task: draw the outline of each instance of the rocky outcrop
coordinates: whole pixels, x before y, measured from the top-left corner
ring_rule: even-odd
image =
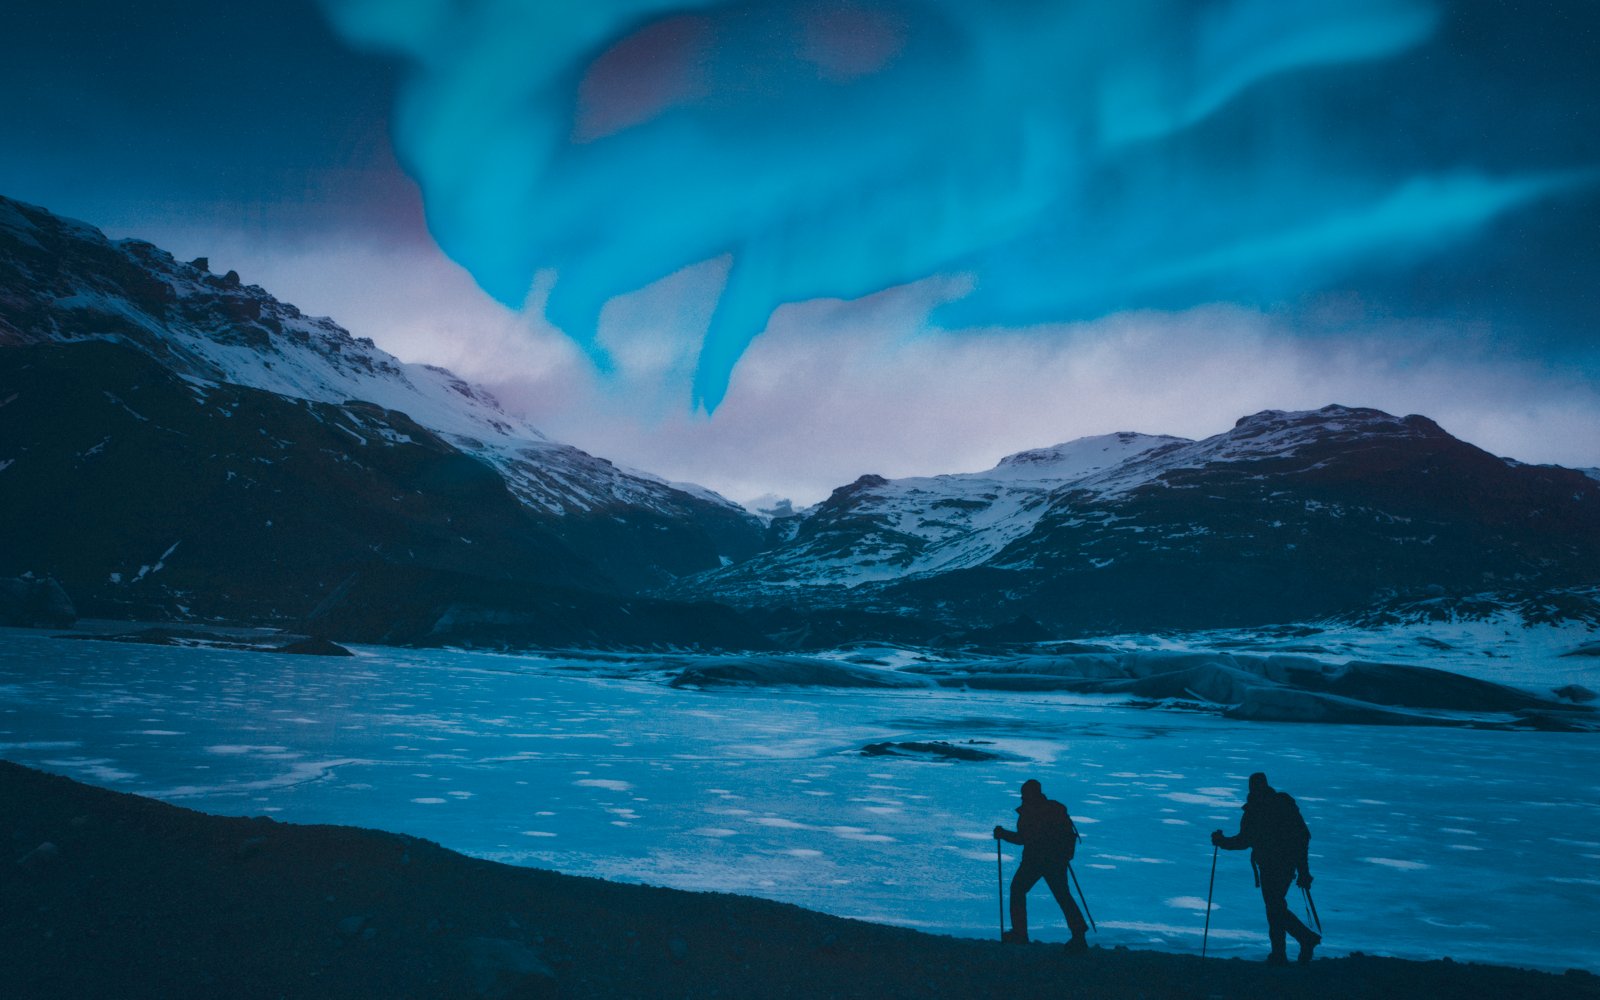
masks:
[[[1013,755],[998,751],[982,749],[974,745],[975,741],[956,743],[939,740],[927,741],[890,741],[866,744],[859,752],[862,756],[879,757],[903,757],[941,762],[981,762],[1020,759]]]
[[[52,577],[37,578],[29,575],[12,578],[0,578],[0,625],[19,627],[36,627],[63,628],[69,627],[77,620],[77,612],[73,603],[59,583]]]
[[[1308,656],[1146,651],[1039,655],[998,659],[975,658],[915,665],[906,669],[946,687],[1014,691],[1054,691],[1111,696],[1137,703],[1183,703],[1222,712],[1230,717],[1258,721],[1535,728],[1600,729],[1600,713],[1541,697],[1523,690],[1425,667],[1358,661],[1331,663]]]

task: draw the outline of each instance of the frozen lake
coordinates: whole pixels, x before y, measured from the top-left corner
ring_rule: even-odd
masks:
[[[1213,828],[1236,829],[1246,775],[1259,768],[1297,798],[1313,831],[1312,861],[1328,954],[1350,951],[1600,970],[1600,739],[1593,735],[1244,723],[1198,714],[1138,710],[1056,695],[945,691],[696,691],[667,689],[658,676],[572,674],[559,659],[366,648],[353,660],[49,639],[44,633],[0,629],[0,756],[115,789],[149,795],[208,812],[367,826],[410,833],[475,856],[627,881],[754,894],[842,915],[973,937],[997,934],[994,823],[1011,824],[1019,783],[1034,776],[1072,811],[1086,836],[1076,864],[1102,944],[1199,951]],[[1265,922],[1245,854],[1223,854],[1218,870],[1210,949],[1220,954],[1265,955]],[[859,755],[862,744],[887,740],[981,740],[1021,761],[946,763]],[[1029,901],[1035,937],[1065,940],[1062,918],[1041,884]],[[1007,879],[1019,849],[1007,847]]]

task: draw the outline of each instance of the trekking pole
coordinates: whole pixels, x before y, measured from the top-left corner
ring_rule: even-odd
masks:
[[[997,836],[995,841],[996,845],[997,865],[997,914],[999,921],[1000,939],[1003,943],[1005,930],[1004,920],[1003,885],[1003,863],[1001,842]]]
[[[1083,908],[1089,922],[1091,928],[1097,932],[1097,927],[1088,906],[1087,901],[1076,875],[1069,860],[1068,865],[1069,874],[1083,904]]]
[[[1318,933],[1321,934],[1323,929],[1313,900],[1308,887],[1302,886],[1302,890],[1308,910],[1317,928]]]
[[[1219,848],[1214,846],[1213,862],[1211,870],[1206,909],[1205,925],[1203,933],[1202,958],[1206,956],[1209,932],[1209,919],[1211,915],[1215,876]]]

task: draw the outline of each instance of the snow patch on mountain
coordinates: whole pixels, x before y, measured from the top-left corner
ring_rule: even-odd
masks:
[[[1243,418],[1227,431],[1196,441],[1177,437],[1127,433],[1096,436],[1014,454],[984,472],[890,480],[879,476],[861,476],[797,518],[781,543],[742,565],[706,573],[689,587],[736,600],[807,587],[854,588],[977,567],[1013,571],[1037,569],[1041,558],[1058,566],[1075,560],[1098,571],[1116,564],[1121,554],[1178,551],[1214,530],[1202,520],[1144,524],[1124,510],[1151,491],[1219,490],[1231,496],[1254,496],[1252,483],[1314,481],[1321,470],[1363,475],[1386,462],[1448,446],[1454,439],[1425,416],[1394,416],[1375,409],[1334,405],[1307,411],[1266,410]],[[1306,499],[1303,510],[1285,511],[1256,525],[1234,525],[1252,545],[1277,545],[1272,533],[1282,531],[1291,515],[1339,518],[1348,513],[1336,502]],[[1391,516],[1375,508],[1359,514],[1380,520]],[[1282,545],[1292,551],[1301,539],[1284,534]]]
[[[916,575],[937,573],[983,564],[1033,528],[1055,491],[1140,457],[1190,443],[1184,438],[1125,432],[1095,436],[1006,456],[993,470],[891,480],[867,475],[799,514],[803,518],[791,543],[755,558],[744,571],[737,567],[725,572],[764,588],[785,590],[800,586],[833,585],[851,587]],[[751,503],[759,514],[766,497]]]
[[[529,506],[554,514],[597,512],[619,504],[665,511],[681,511],[685,504],[709,503],[744,518],[743,510],[710,490],[619,467],[571,446],[553,442],[521,418],[507,412],[490,393],[437,366],[405,363],[325,317],[310,317],[230,272],[216,276],[203,258],[186,264],[148,242],[135,239],[112,241],[92,226],[0,197],[0,276],[11,272],[17,287],[0,307],[0,340],[22,343],[106,338],[136,346],[197,385],[232,383],[295,398],[337,404],[355,400],[402,412],[461,450],[485,460],[500,472],[515,495]]]
[[[992,480],[1019,482],[1067,482],[1115,467],[1131,458],[1161,449],[1192,443],[1189,439],[1164,435],[1149,435],[1127,432],[1086,437],[1049,447],[1020,452],[1003,458],[994,469],[973,475]]]
[[[1243,418],[1227,432],[1198,441],[1172,436],[1126,432],[1088,437],[1007,456],[995,468],[981,472],[888,480],[865,476],[807,512],[793,544],[725,574],[785,589],[805,585],[857,586],[987,564],[1014,542],[1032,532],[1043,515],[1061,504],[1077,504],[1079,490],[1105,500],[1154,484],[1166,485],[1171,473],[1217,465],[1291,460],[1307,446],[1380,435],[1441,433],[1432,422],[1420,417],[1397,418],[1377,410],[1332,406],[1315,411],[1265,411]]]
[[[1382,437],[1392,440],[1443,436],[1443,431],[1429,419],[1419,416],[1398,417],[1373,409],[1332,405],[1313,411],[1267,410],[1241,418],[1231,430],[1197,441],[1170,440],[1173,445],[1130,456],[1128,460],[1082,477],[1076,485],[1108,499],[1151,485],[1175,486],[1173,474],[1220,465],[1238,465],[1246,475],[1251,463],[1275,462],[1274,472],[1307,471],[1319,467],[1316,463],[1295,466],[1292,461],[1311,445],[1335,446]]]

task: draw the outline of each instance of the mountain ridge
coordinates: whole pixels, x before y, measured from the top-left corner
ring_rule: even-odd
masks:
[[[1572,591],[1600,583],[1600,483],[1591,471],[1521,464],[1459,441],[1429,418],[1337,404],[1306,411],[1262,410],[1203,440],[1123,431],[1017,451],[985,471],[894,479],[865,474],[804,510],[770,495],[741,507],[703,488],[633,471],[546,438],[479,388],[438,367],[405,364],[326,318],[314,318],[200,259],[185,264],[143,240],[111,241],[93,227],[0,197],[0,513],[30,530],[0,558],[0,575],[55,575],[91,608],[118,614],[315,617],[320,629],[361,642],[596,642],[694,644],[697,635],[743,648],[876,639],[925,642],[944,636],[1059,636],[1141,629],[1229,627],[1364,613],[1435,598],[1469,609],[1494,592]]]
[[[0,305],[0,342],[23,343],[91,337],[126,340],[186,377],[237,384],[320,402],[367,401],[407,413],[418,422],[482,454],[505,473],[515,491],[530,503],[558,513],[588,510],[607,499],[561,483],[570,469],[607,470],[616,497],[637,501],[670,491],[711,498],[714,492],[690,483],[681,489],[652,474],[620,469],[614,463],[553,441],[519,417],[505,411],[493,394],[440,366],[403,362],[325,317],[310,317],[256,285],[244,284],[235,272],[213,275],[205,258],[184,264],[145,240],[110,240],[92,226],[0,197],[0,236],[9,237],[9,259],[0,263],[0,276],[11,289],[29,288],[34,296],[9,295]],[[543,482],[515,475],[518,449],[556,470]],[[30,244],[42,252],[31,257],[15,252]],[[96,272],[70,265],[80,261],[94,265]],[[731,511],[738,506],[718,497]]]
[[[757,518],[702,487],[680,488],[551,440],[501,408],[493,396],[439,367],[405,364],[330,320],[309,317],[232,272],[216,275],[203,258],[185,264],[144,240],[110,240],[92,226],[0,197],[0,521],[22,527],[0,551],[0,577],[56,578],[85,615],[137,619],[203,619],[305,625],[360,641],[516,643],[521,632],[547,643],[642,645],[755,644],[761,637],[726,609],[640,596],[674,577],[742,558],[760,546],[763,528]]]
[[[896,480],[864,475],[795,517],[773,520],[766,550],[746,562],[677,581],[668,591],[750,606],[806,600],[994,626],[1027,615],[1059,631],[1253,624],[1340,613],[1411,596],[1593,585],[1600,556],[1600,492],[1593,479],[1578,471],[1510,462],[1452,437],[1430,418],[1334,404],[1314,411],[1267,410],[1241,417],[1230,430],[1197,441],[1131,433],[1102,436],[1019,453],[986,472]],[[1109,441],[1124,450],[1102,462],[1064,463],[1064,478],[1010,478],[1018,468],[1050,468],[1055,456],[1104,448]]]
[[[437,366],[404,363],[326,318],[311,317],[230,272],[216,276],[205,259],[184,263],[142,239],[111,241],[95,227],[0,197],[0,347],[111,341],[134,348],[196,386],[233,383],[285,397],[338,406],[354,401],[405,414],[452,447],[494,468],[517,500],[576,551],[599,564],[617,586],[633,590],[662,583],[674,576],[742,559],[759,547],[763,527],[754,516],[703,487],[673,486],[658,476],[626,469],[549,438],[503,409],[493,395]]]

